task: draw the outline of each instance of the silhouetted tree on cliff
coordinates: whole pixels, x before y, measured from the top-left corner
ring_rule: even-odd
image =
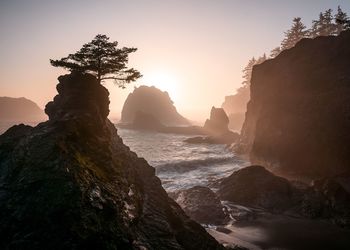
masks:
[[[65,68],[71,71],[86,72],[95,75],[99,82],[104,80],[111,79],[120,87],[124,88],[126,84],[136,80],[136,79],[141,77],[141,74],[136,70],[132,68],[127,68],[126,64],[128,63],[128,55],[138,49],[134,48],[129,48],[125,47],[121,48],[117,48],[118,43],[117,41],[109,42],[109,38],[105,35],[98,34],[91,42],[84,44],[82,48],[74,54],[70,54],[66,57],[62,58],[59,60],[49,60],[52,66]]]
[[[301,18],[299,17],[293,19],[293,23],[291,29],[286,32],[285,33],[285,37],[281,44],[282,51],[283,50],[288,49],[295,46],[295,44],[301,40],[303,38],[307,37],[308,33],[307,29],[306,31],[306,26],[301,22]]]
[[[346,13],[342,11],[341,7],[339,5],[338,8],[336,15],[335,13],[335,19],[336,23],[335,28],[335,34],[338,35],[343,31],[349,29],[350,29],[350,21]]]

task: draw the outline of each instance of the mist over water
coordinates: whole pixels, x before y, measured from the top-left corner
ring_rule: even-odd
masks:
[[[141,157],[145,158],[156,170],[157,176],[161,179],[163,187],[169,192],[185,189],[198,185],[206,186],[214,181],[232,174],[232,172],[248,165],[248,162],[238,157],[224,145],[202,144],[190,144],[183,141],[190,136],[174,134],[165,134],[156,132],[131,130],[118,128],[118,132],[125,144],[129,146],[131,150],[137,153]]]

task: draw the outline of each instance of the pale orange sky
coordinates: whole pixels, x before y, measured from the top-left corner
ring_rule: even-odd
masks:
[[[65,1],[13,0],[8,2],[0,1],[0,30],[1,34],[0,59],[0,96],[25,97],[35,101],[42,108],[56,93],[57,76],[67,72],[50,66],[49,58],[58,59],[76,51],[85,43],[90,41],[98,33],[106,34],[113,40],[119,41],[122,46],[137,47],[138,51],[130,55],[130,66],[139,70],[145,76],[123,90],[110,83],[105,83],[111,94],[111,117],[119,116],[124,101],[133,88],[143,84],[152,85],[169,92],[179,112],[191,120],[204,120],[209,114],[211,106],[220,106],[226,95],[233,94],[242,81],[240,72],[251,56],[259,56],[279,45],[284,31],[290,28],[292,17],[300,16],[306,25],[310,26],[311,20],[317,18],[319,12],[329,8],[336,9],[339,4],[349,14],[350,6],[349,1],[333,1],[329,0],[315,1],[247,1],[224,0],[220,1],[199,0],[188,1],[174,0],[152,1]]]

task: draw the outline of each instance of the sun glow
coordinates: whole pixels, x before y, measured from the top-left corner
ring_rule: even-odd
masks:
[[[176,103],[178,103],[180,95],[179,94],[179,88],[178,90],[179,81],[177,77],[169,71],[160,70],[158,71],[152,71],[148,73],[145,72],[144,76],[141,79],[139,83],[144,85],[153,86],[157,87],[158,88],[163,91],[167,91],[171,99]]]

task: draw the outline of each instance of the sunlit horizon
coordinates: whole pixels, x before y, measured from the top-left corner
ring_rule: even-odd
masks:
[[[119,117],[125,99],[135,86],[145,85],[153,86],[168,92],[178,111],[188,119],[202,122],[208,115],[212,106],[220,107],[226,95],[232,95],[242,84],[242,70],[251,57],[258,57],[279,45],[283,37],[285,31],[289,29],[293,18],[300,16],[305,24],[310,27],[311,21],[317,17],[319,12],[329,8],[336,9],[339,4],[345,11],[350,12],[350,3],[346,1],[334,1],[326,0],[314,2],[296,1],[268,1],[263,3],[256,1],[248,3],[244,1],[223,1],[215,4],[211,1],[107,1],[102,4],[94,1],[87,1],[82,5],[77,1],[43,2],[35,1],[13,1],[0,3],[0,30],[4,35],[0,52],[2,58],[0,65],[0,96],[25,97],[34,101],[42,108],[56,95],[55,86],[59,75],[69,72],[51,67],[49,59],[56,59],[75,52],[83,44],[89,41],[98,33],[102,33],[119,42],[120,46],[135,47],[139,50],[130,55],[129,66],[139,70],[144,77],[120,90],[110,82],[104,83],[110,92],[111,106],[111,117]]]

